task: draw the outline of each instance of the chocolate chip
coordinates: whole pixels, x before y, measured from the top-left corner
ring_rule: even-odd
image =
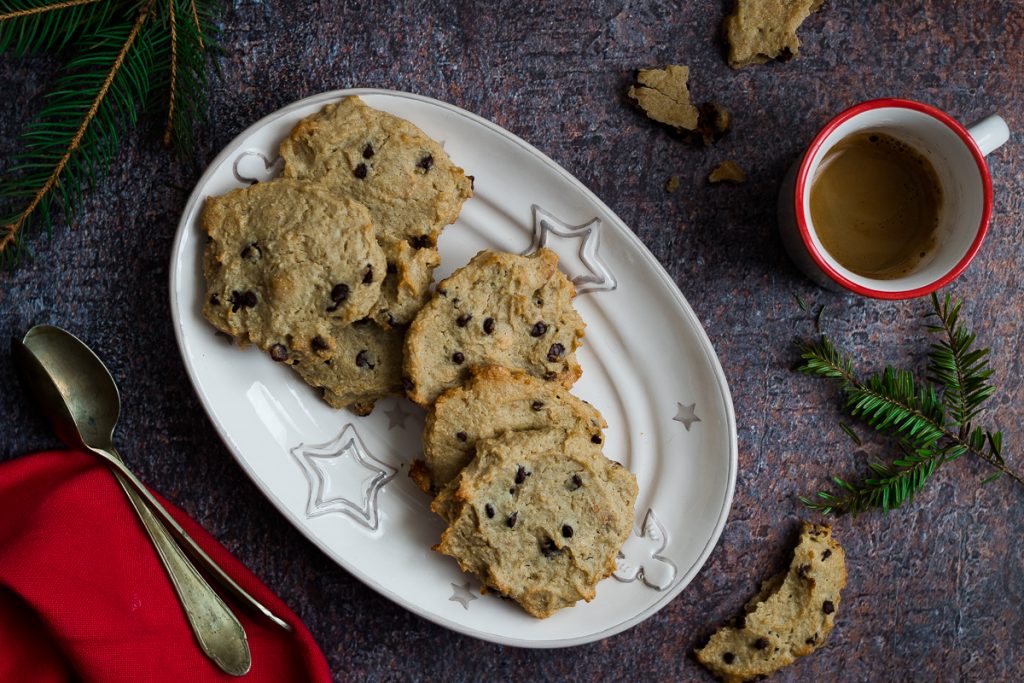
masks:
[[[439,296],[447,297],[447,293],[448,294],[447,290],[440,287],[436,289],[437,294],[441,295]]]
[[[746,625],[746,615],[740,615],[736,620],[736,628],[744,629]]]
[[[547,360],[550,362],[555,362],[563,356],[566,348],[560,343],[555,343],[551,345],[547,354]]]
[[[517,511],[513,511],[506,519],[506,524],[509,528],[513,528],[515,526],[517,519]]]
[[[456,319],[456,323],[458,327],[465,327],[472,318],[473,316],[470,314],[463,314]]]
[[[475,187],[475,177],[472,175],[467,175],[466,177],[470,180],[471,186],[471,190],[476,188]]]
[[[253,242],[242,249],[240,254],[243,259],[252,260],[258,260],[262,257],[262,252],[257,242]]]
[[[212,294],[209,299],[209,303],[214,306],[220,305],[221,301],[220,302],[220,297],[216,294]]]
[[[454,352],[451,357],[452,362],[456,364],[462,364],[465,360],[465,355],[461,352]]]
[[[493,506],[489,503],[485,505],[485,513],[488,518],[494,518],[495,512]]]
[[[371,363],[368,354],[368,350],[361,350],[356,354],[355,362],[358,367],[365,367],[371,370],[375,368],[375,364]]]
[[[535,305],[539,307],[543,307],[544,303],[544,299],[540,297],[539,297],[534,300]]]
[[[833,602],[829,600],[825,600],[823,603],[822,609],[825,614],[831,614],[835,611],[835,607]]]
[[[817,637],[816,635],[806,638],[805,640],[805,644],[810,645],[815,645],[817,641]]]
[[[541,321],[539,321],[533,325],[530,334],[534,337],[538,337],[543,336],[547,332],[548,328],[547,324]]]
[[[317,335],[312,338],[310,345],[312,350],[317,351],[323,351],[329,349],[329,343],[322,337]]]
[[[797,569],[797,574],[803,578],[807,578],[808,573],[810,569],[810,564],[800,564]]]
[[[232,306],[232,312],[236,312],[242,308],[249,308],[254,307],[258,304],[256,294],[250,290],[244,292],[232,291],[229,300]]]
[[[536,412],[538,412],[544,408],[544,401],[533,401],[531,405],[531,409]]]
[[[516,493],[516,489],[513,487],[514,488],[510,488],[509,491],[510,495],[514,495]]]
[[[410,392],[414,390],[415,385],[411,379],[403,376],[401,379],[401,384],[403,388],[406,392]]]
[[[428,235],[418,235],[410,238],[409,242],[414,248],[419,249],[429,248],[434,246],[431,237]]]
[[[459,432],[455,435],[457,439],[457,440],[461,442],[466,442],[468,437],[466,433],[464,432]]]
[[[557,373],[553,371],[546,371],[543,376],[543,379],[547,381],[552,381],[556,379]]]
[[[269,352],[272,359],[277,362],[282,362],[288,360],[288,350],[283,344],[275,344],[270,348]]]
[[[493,318],[489,317],[483,321],[483,330],[485,334],[490,335],[494,330],[495,326],[495,322]]]
[[[386,267],[386,273],[392,275],[397,273],[397,266],[391,262],[387,262]]]
[[[354,175],[357,179],[365,179],[367,176],[367,166],[363,163],[359,163],[353,171]]]
[[[595,444],[600,444],[602,443],[602,439],[601,435],[597,434],[591,436],[591,442]]]
[[[340,303],[346,300],[350,292],[350,289],[348,285],[343,283],[338,283],[333,286],[330,296],[335,303]]]
[[[528,474],[524,466],[520,465],[517,470],[514,480],[516,485],[522,485],[525,481]]]
[[[367,142],[362,152],[363,159],[371,159],[374,155],[374,149],[371,143]]]
[[[765,649],[769,644],[767,639],[763,637],[759,637],[753,644],[754,649],[762,650]]]
[[[564,524],[561,529],[562,536],[565,538],[572,538],[574,533],[573,529],[569,524]]]
[[[827,559],[832,555],[832,551],[829,549],[825,549],[822,553],[821,557],[822,561]]]
[[[583,483],[582,479],[578,474],[574,474],[571,479],[570,490],[576,490],[582,487]]]
[[[373,282],[373,276],[374,274],[372,264],[367,264],[365,273],[362,279],[362,284],[369,284]]]
[[[433,156],[431,154],[427,154],[420,159],[415,166],[425,171],[429,171],[432,167],[434,162]]]
[[[723,661],[727,664],[732,664],[735,659],[735,655],[731,652],[726,652],[722,654]]]

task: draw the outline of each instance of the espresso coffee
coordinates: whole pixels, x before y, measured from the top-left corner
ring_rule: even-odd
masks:
[[[813,178],[810,191],[810,212],[815,232],[828,253],[844,267],[862,276],[881,279],[893,279],[909,274],[929,256],[936,243],[936,234],[943,203],[943,192],[938,176],[927,158],[905,142],[879,131],[864,131],[845,138],[826,153]]]

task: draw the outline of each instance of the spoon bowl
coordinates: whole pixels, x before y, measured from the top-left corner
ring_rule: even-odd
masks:
[[[109,370],[91,349],[71,334],[55,326],[42,325],[31,328],[20,343],[11,344],[27,389],[45,410],[61,440],[74,447],[111,449],[113,433],[120,415],[120,395]]]

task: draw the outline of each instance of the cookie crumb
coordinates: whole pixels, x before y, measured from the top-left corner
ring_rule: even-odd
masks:
[[[699,114],[697,109],[691,102],[687,84],[689,67],[682,65],[668,65],[662,69],[642,69],[637,72],[637,85],[629,87],[628,95],[645,113],[649,118],[672,127],[681,132],[694,130],[698,126]]]
[[[669,178],[665,184],[665,188],[666,192],[670,193],[674,193],[678,189],[680,185],[680,180],[678,176],[674,175]]]
[[[696,132],[705,146],[709,146],[723,137],[731,129],[731,115],[725,107],[715,102],[706,102],[699,107],[698,123]]]
[[[752,64],[761,64],[773,59],[786,61],[796,56],[801,43],[796,35],[796,30],[809,15],[821,7],[824,0],[737,0],[733,13],[724,20],[723,27],[729,45],[728,62],[731,67],[739,68]]]
[[[722,183],[739,184],[746,181],[746,175],[740,167],[736,163],[731,160],[726,160],[719,164],[716,168],[712,170],[708,177],[708,181],[713,184]]]

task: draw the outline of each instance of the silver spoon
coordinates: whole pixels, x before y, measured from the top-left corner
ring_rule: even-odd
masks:
[[[224,671],[233,675],[243,675],[250,669],[251,660],[245,635],[241,625],[184,554],[175,539],[228,590],[286,631],[292,629],[230,578],[192,539],[124,464],[112,444],[112,434],[119,415],[120,403],[116,385],[102,361],[82,342],[66,331],[53,326],[36,326],[27,333],[23,341],[12,340],[12,351],[26,388],[50,419],[59,438],[72,447],[87,450],[103,458],[111,466],[150,535],[183,605],[190,624],[204,652]]]

